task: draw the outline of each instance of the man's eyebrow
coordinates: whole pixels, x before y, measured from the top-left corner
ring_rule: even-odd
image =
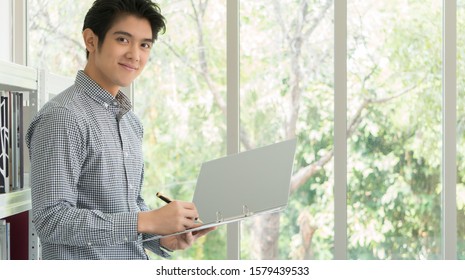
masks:
[[[116,31],[112,34],[115,35],[124,35],[128,37],[132,37],[131,38],[134,36],[130,33],[125,31]],[[144,42],[151,42],[155,41],[151,38],[146,38],[141,40]]]

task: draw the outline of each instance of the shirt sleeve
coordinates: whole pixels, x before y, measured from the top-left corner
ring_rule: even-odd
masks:
[[[171,258],[170,254],[166,251],[161,248],[160,243],[160,239],[154,239],[156,240],[151,240],[143,243],[145,248],[162,257],[167,258]],[[146,204],[141,195],[140,191],[139,192],[137,202],[138,206],[141,211],[149,211],[150,209]],[[155,235],[149,234],[143,234],[143,240],[150,238],[155,237]],[[141,190],[141,189],[143,185],[144,169],[143,169],[141,177],[140,186],[139,190]]]
[[[107,214],[97,210],[77,208],[78,194],[77,188],[80,174],[80,169],[85,158],[86,148],[86,137],[84,128],[80,126],[75,116],[66,109],[61,107],[50,109],[33,120],[28,132],[27,143],[30,150],[31,168],[31,186],[33,221],[37,232],[41,240],[50,243],[78,246],[92,245],[101,246],[109,246],[137,240],[137,212]]]

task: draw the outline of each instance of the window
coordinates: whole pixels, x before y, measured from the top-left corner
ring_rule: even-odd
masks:
[[[332,188],[333,176],[332,162],[333,148],[333,58],[334,32],[332,3],[328,1],[315,1],[310,4],[305,1],[244,1],[240,1],[240,31],[241,105],[241,150],[247,150],[296,137],[298,141],[289,204],[284,212],[261,216],[242,222],[242,230],[241,257],[245,259],[332,259],[334,217]]]
[[[442,1],[353,1],[348,2],[348,69],[347,74],[348,86],[348,144],[347,189],[348,201],[348,259],[440,259],[441,246],[441,113],[442,91],[441,87]]]
[[[85,14],[93,2],[92,0],[74,1],[70,0],[58,1],[54,1],[28,0],[28,34],[29,38],[28,53],[28,62],[29,66],[47,70],[55,74],[74,78],[78,69],[83,69],[86,62],[85,47],[82,41],[82,25]]]
[[[241,0],[240,5],[240,147],[242,151],[297,137],[298,143],[289,206],[283,213],[259,217],[242,222],[240,249],[242,259],[331,259],[335,257],[335,217],[347,216],[347,259],[440,259],[443,254],[443,163],[443,91],[442,64],[444,0],[347,1],[347,144],[347,174],[336,174],[334,170],[335,105],[342,100],[334,99],[335,69],[334,8],[343,1],[323,0],[310,1],[296,0],[249,1]],[[177,199],[191,200],[200,165],[204,161],[226,155],[226,63],[226,0],[216,1],[194,0],[160,0],[160,5],[167,20],[168,31],[155,43],[150,62],[134,87],[134,108],[145,127],[144,149],[146,164],[144,198],[153,208],[163,206],[155,197],[156,191],[162,191]],[[29,65],[70,77],[85,66],[85,50],[81,40],[82,19],[93,1],[28,0],[29,22]],[[457,250],[459,259],[465,259],[465,217],[464,108],[463,104],[464,72],[465,0],[457,0]],[[181,259],[226,259],[226,226],[222,226],[189,251],[175,253],[173,257]],[[347,213],[335,212],[334,181],[342,176],[347,180]]]

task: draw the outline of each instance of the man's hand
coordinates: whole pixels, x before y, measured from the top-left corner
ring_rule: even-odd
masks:
[[[138,232],[142,233],[157,234],[164,235],[182,231],[186,229],[194,227],[196,225],[195,220],[198,216],[197,210],[194,204],[190,202],[177,201],[173,201],[158,209],[138,213]]]
[[[199,238],[216,229],[216,227],[211,227],[213,228],[209,228],[197,231],[181,234],[160,239],[160,244],[164,247],[168,249],[173,251],[178,250],[183,250],[192,246],[195,241]],[[195,227],[201,226],[201,224],[196,224]]]

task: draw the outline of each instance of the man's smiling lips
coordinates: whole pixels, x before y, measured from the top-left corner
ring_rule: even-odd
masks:
[[[121,66],[129,71],[136,71],[138,68],[129,64],[121,63],[118,64],[121,65]]]

